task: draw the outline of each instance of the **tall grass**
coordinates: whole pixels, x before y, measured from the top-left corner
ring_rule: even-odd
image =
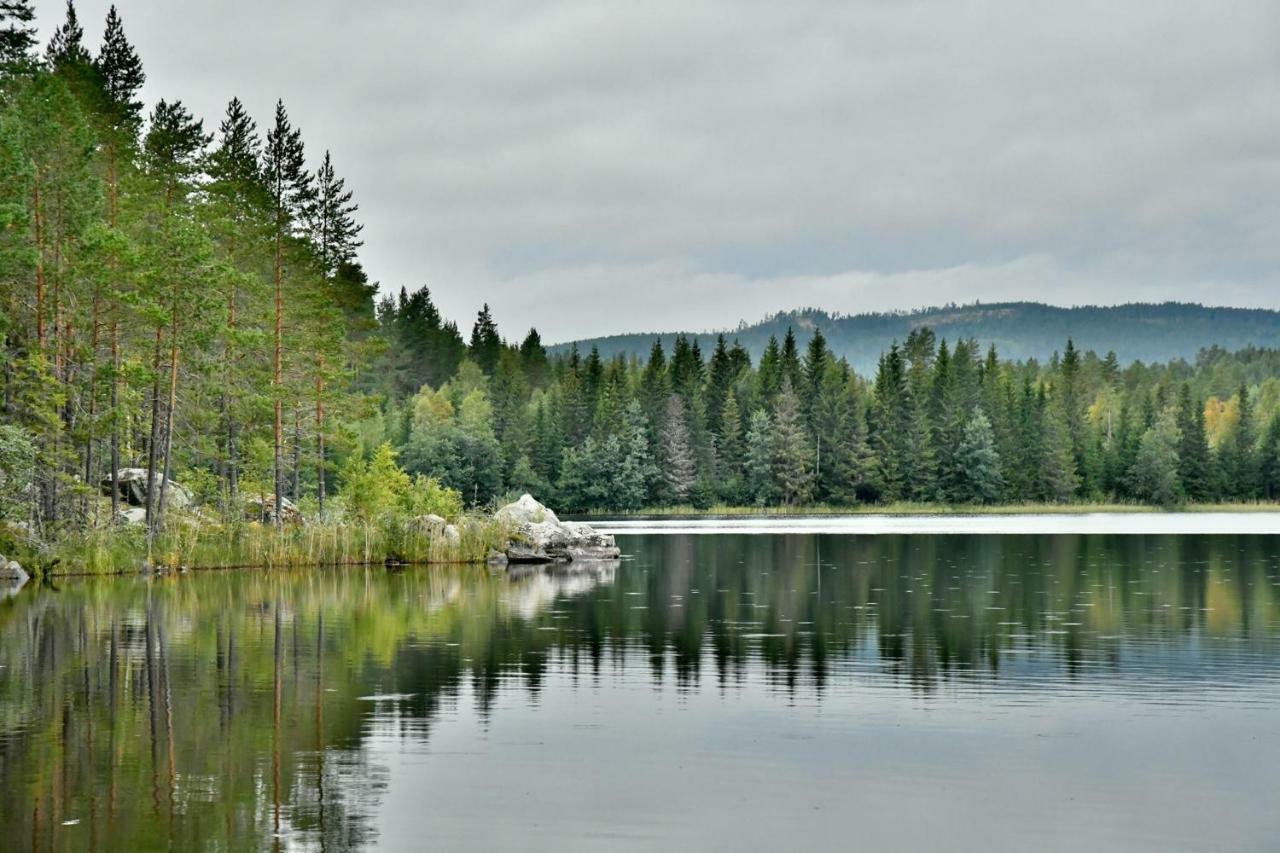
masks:
[[[283,568],[287,567],[381,563],[388,560],[409,563],[462,563],[483,561],[492,549],[503,547],[507,532],[501,524],[486,516],[463,516],[455,526],[456,536],[446,535],[444,528],[415,520],[393,519],[374,524],[355,521],[346,523],[326,522],[287,526],[281,530],[256,522],[209,523],[177,518],[156,535],[151,547],[150,566],[193,569],[247,567]],[[144,531],[139,526],[92,529],[59,542],[43,561],[45,570],[54,574],[82,573],[103,574],[137,571],[149,561]]]

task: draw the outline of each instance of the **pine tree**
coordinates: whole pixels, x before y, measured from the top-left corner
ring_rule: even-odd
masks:
[[[980,409],[975,409],[965,425],[962,438],[956,453],[959,478],[951,497],[959,502],[990,503],[998,501],[1002,493],[1002,479],[999,455],[996,447],[994,433],[989,420]]]
[[[354,216],[359,207],[352,202],[353,192],[346,189],[344,180],[337,177],[332,164],[330,152],[326,150],[315,178],[315,200],[308,210],[308,231],[324,276],[332,280],[343,265],[354,262],[357,250],[363,243],[358,237],[364,226],[356,222]]]
[[[306,171],[304,147],[300,131],[292,126],[282,101],[277,101],[273,127],[268,131],[262,159],[263,177],[272,214],[272,241],[274,249],[273,277],[274,287],[274,346],[272,362],[272,382],[274,397],[274,450],[273,473],[275,507],[282,506],[284,494],[284,436],[283,432],[284,388],[284,300],[286,242],[313,202],[314,196],[311,175]],[[274,514],[277,529],[282,525],[282,513]]]
[[[158,185],[162,201],[161,222],[163,255],[154,260],[166,285],[156,291],[153,302],[168,322],[156,326],[150,438],[148,444],[148,481],[146,515],[150,538],[163,523],[168,496],[181,354],[184,340],[194,330],[188,325],[195,317],[193,298],[203,296],[204,290],[195,285],[196,268],[204,263],[201,235],[189,229],[190,220],[179,210],[188,204],[203,164],[204,150],[211,138],[203,132],[203,125],[179,102],[159,101],[151,116],[142,154],[147,176]],[[167,404],[161,406],[161,343],[167,331],[168,339]],[[163,463],[163,471],[157,471],[157,459]],[[160,487],[156,495],[157,476]]]
[[[73,0],[67,0],[64,23],[55,31],[46,50],[46,58],[50,66],[58,70],[82,68],[91,65],[91,58],[83,43],[84,33],[78,19]]]
[[[258,345],[251,324],[243,322],[243,315],[256,316],[262,308],[266,283],[258,273],[263,256],[269,200],[260,159],[262,143],[255,123],[238,98],[231,99],[218,129],[217,145],[207,159],[209,205],[207,211],[213,236],[230,266],[240,274],[226,277],[224,328],[221,359],[221,468],[228,508],[237,505],[239,492],[241,426],[255,405],[251,389],[257,386],[255,374],[264,360],[248,358]]]
[[[0,75],[13,74],[30,66],[33,60],[33,52],[37,43],[36,31],[32,23],[34,19],[34,11],[29,0],[1,0],[0,5]]]
[[[111,5],[107,16],[103,44],[93,64],[100,77],[110,129],[131,135],[136,134],[140,125],[143,106],[137,96],[146,79],[140,59],[124,32],[123,23],[114,5]]]

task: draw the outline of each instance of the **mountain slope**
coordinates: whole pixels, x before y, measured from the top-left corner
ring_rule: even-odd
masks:
[[[1135,304],[1065,308],[1030,302],[937,307],[910,312],[833,316],[818,310],[789,311],[724,333],[729,342],[737,338],[757,360],[771,334],[781,340],[789,326],[794,328],[801,347],[819,327],[836,355],[847,357],[856,370],[865,374],[873,371],[879,355],[894,341],[902,342],[913,327],[928,326],[948,341],[972,337],[984,348],[994,343],[1003,358],[1048,360],[1071,337],[1079,350],[1114,351],[1122,363],[1193,359],[1199,350],[1216,344],[1231,351],[1248,346],[1280,347],[1280,311],[1214,307],[1185,303]],[[661,338],[669,354],[676,332],[619,335],[576,341],[583,353],[595,345],[605,358],[621,353],[645,357],[655,338]],[[706,357],[714,346],[717,332],[693,334]],[[568,343],[553,348],[558,352],[567,349]]]

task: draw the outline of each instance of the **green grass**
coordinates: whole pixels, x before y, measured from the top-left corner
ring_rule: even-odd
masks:
[[[205,569],[247,567],[283,568],[307,566],[381,563],[389,559],[407,563],[482,563],[490,550],[505,543],[506,532],[501,525],[486,516],[465,516],[457,522],[458,538],[455,542],[433,530],[400,520],[381,524],[315,524],[289,526],[280,531],[255,522],[201,523],[189,519],[175,520],[156,536],[151,549],[151,564],[171,569]],[[148,557],[144,531],[138,526],[93,529],[64,539],[39,556],[36,566],[43,574],[113,574],[140,571]]]

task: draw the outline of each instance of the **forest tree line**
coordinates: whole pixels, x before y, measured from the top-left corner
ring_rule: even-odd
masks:
[[[947,341],[921,326],[882,355],[873,377],[863,378],[833,355],[820,328],[801,346],[793,329],[770,339],[756,364],[742,345],[721,335],[708,356],[695,340],[678,335],[669,354],[659,339],[646,359],[577,351],[550,358],[535,329],[518,344],[504,342],[486,306],[466,339],[438,314],[426,289],[379,302],[378,321],[387,344],[377,390],[384,406],[356,428],[365,443],[391,442],[408,470],[429,472],[473,501],[523,490],[546,496],[565,509],[635,510],[648,506],[789,506],[908,502],[953,504],[1100,501],[1151,503],[1275,500],[1280,496],[1280,351],[1252,348],[1235,353],[1208,348],[1193,362],[1122,366],[1113,353],[1079,352],[1070,339],[1048,363],[1007,361],[972,340]]]
[[[1066,347],[1050,362],[1008,361],[969,338],[948,342],[922,326],[885,352],[869,379],[832,354],[819,330],[802,343],[791,330],[770,339],[759,360],[722,335],[709,354],[684,336],[640,359],[571,350],[551,356],[534,329],[517,342],[505,340],[486,306],[466,336],[437,310],[426,287],[379,301],[358,260],[361,230],[355,203],[328,154],[311,156],[282,102],[261,129],[236,97],[212,129],[177,99],[142,105],[143,66],[112,7],[98,48],[89,48],[73,4],[43,50],[38,44],[29,1],[0,2],[0,478],[0,518],[23,521],[46,542],[68,531],[105,527],[120,516],[119,469],[138,466],[147,472],[146,530],[164,526],[170,478],[193,489],[208,512],[241,519],[246,498],[300,503],[308,513],[341,517],[379,471],[434,477],[475,506],[524,490],[565,509],[633,510],[648,506],[738,504],[758,506],[911,502],[996,503],[1091,501],[1242,501],[1280,497],[1280,357],[1275,350],[1204,351],[1196,361],[1146,365]]]

